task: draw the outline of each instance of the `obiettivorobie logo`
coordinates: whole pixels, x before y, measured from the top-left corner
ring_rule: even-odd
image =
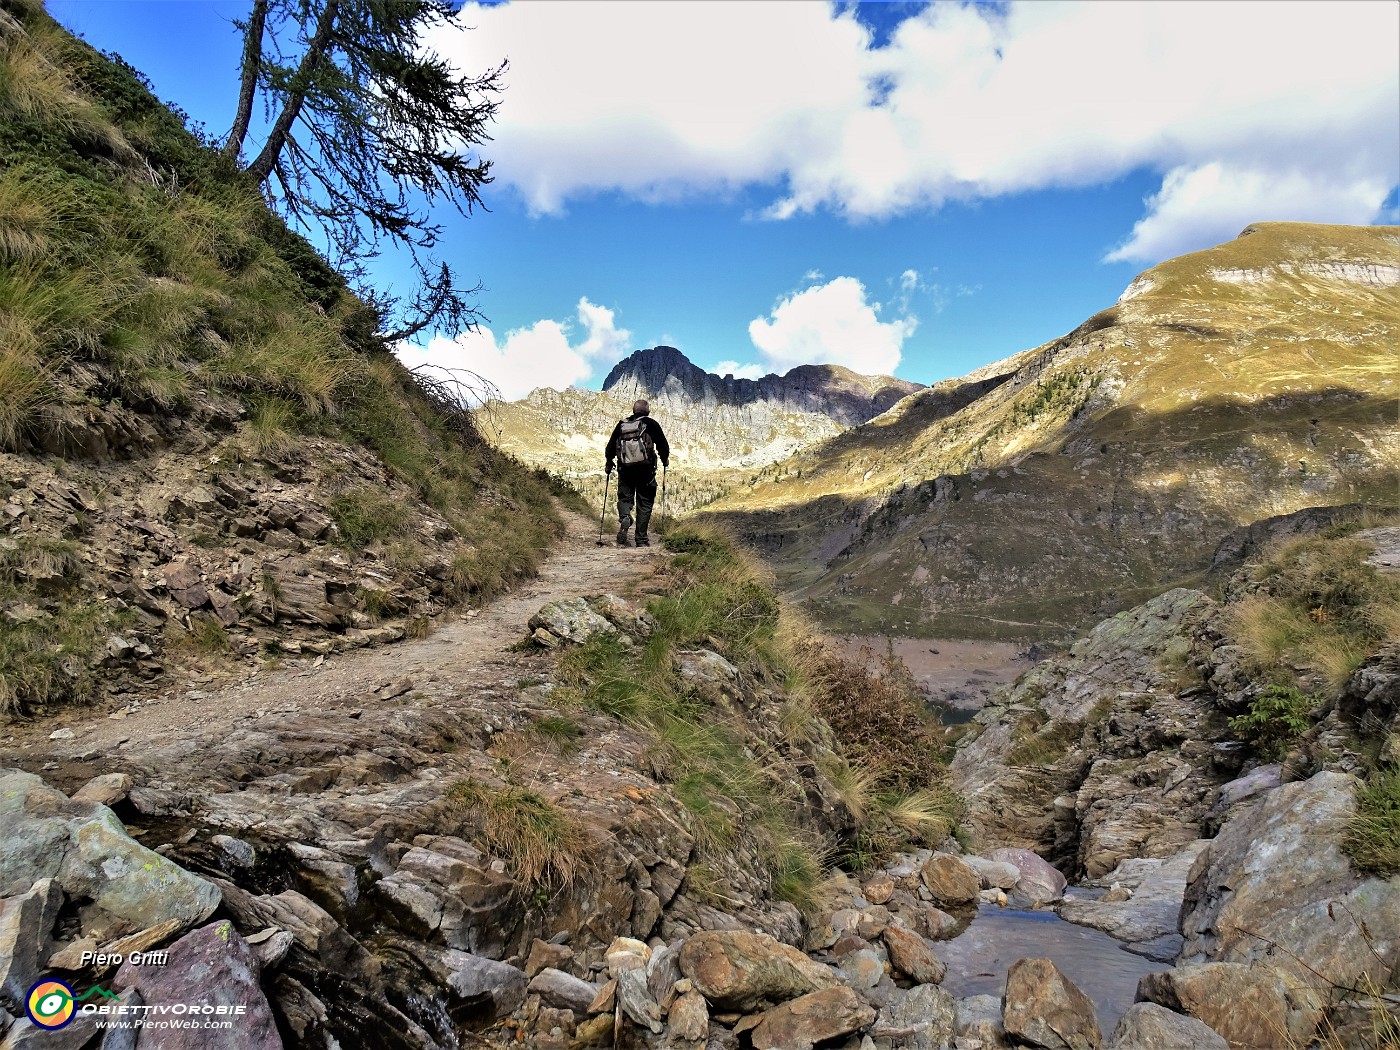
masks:
[[[76,1010],[76,1003],[82,1002],[94,996],[100,996],[109,1000],[119,999],[118,995],[106,989],[93,987],[79,997],[69,985],[61,981],[49,979],[36,983],[29,991],[26,1002],[26,1011],[29,1018],[36,1026],[51,1030],[63,1028],[73,1020]]]

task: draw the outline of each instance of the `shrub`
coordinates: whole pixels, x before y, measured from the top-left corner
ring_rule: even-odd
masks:
[[[1230,731],[1266,758],[1279,758],[1291,743],[1309,728],[1308,714],[1316,704],[1315,700],[1302,694],[1295,688],[1271,685],[1264,688],[1251,702],[1248,713],[1228,719]]]
[[[813,707],[830,726],[845,752],[857,763],[877,772],[880,786],[895,791],[918,791],[944,779],[942,729],[930,713],[903,665],[888,655],[875,673],[865,664],[836,655],[816,642],[804,644],[801,662],[814,669]]]

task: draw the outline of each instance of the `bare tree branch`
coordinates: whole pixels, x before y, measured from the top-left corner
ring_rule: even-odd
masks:
[[[273,169],[282,150],[291,127],[300,114],[318,67],[325,59],[338,13],[340,0],[327,0],[317,22],[316,30],[294,78],[282,111],[275,122],[263,149],[246,170],[260,181],[265,181]]]
[[[240,93],[234,123],[222,150],[223,156],[233,160],[239,156],[249,127],[262,61],[262,46],[269,0],[255,0],[248,23],[240,25],[245,35],[244,47],[240,72]]]

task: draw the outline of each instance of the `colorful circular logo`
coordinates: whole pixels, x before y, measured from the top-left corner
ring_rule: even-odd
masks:
[[[72,1021],[75,1010],[74,993],[71,987],[59,980],[44,980],[35,984],[29,991],[26,1004],[28,1017],[35,1025],[48,1029],[61,1029]]]

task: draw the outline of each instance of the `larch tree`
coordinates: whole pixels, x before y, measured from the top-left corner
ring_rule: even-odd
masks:
[[[504,64],[473,78],[421,45],[427,31],[453,17],[451,0],[254,0],[248,19],[235,23],[244,36],[237,111],[222,152],[260,182],[268,199],[297,225],[322,231],[338,265],[355,275],[387,245],[408,249],[421,283],[406,303],[371,291],[364,294],[380,313],[389,342],[410,337],[431,326],[454,332],[475,325],[480,316],[471,300],[478,288],[460,289],[450,265],[432,256],[442,229],[430,216],[433,205],[445,201],[465,215],[482,204],[481,189],[491,181],[490,162],[471,155],[488,138],[487,127],[497,110]],[[261,99],[269,126],[266,139],[251,160],[244,153],[257,100]]]

